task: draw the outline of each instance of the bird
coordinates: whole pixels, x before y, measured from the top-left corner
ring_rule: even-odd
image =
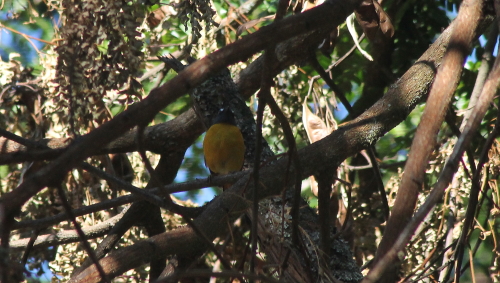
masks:
[[[236,125],[233,112],[228,107],[219,112],[212,125],[207,131],[203,143],[203,149],[206,165],[210,171],[212,176],[223,175],[242,170],[245,152],[246,149],[241,131]],[[224,190],[228,188],[233,184],[224,184],[223,189]]]

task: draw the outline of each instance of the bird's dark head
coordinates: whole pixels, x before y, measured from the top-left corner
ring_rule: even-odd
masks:
[[[236,125],[236,124],[233,112],[228,108],[224,108],[226,109],[221,109],[214,121],[214,124],[223,123],[234,125]]]

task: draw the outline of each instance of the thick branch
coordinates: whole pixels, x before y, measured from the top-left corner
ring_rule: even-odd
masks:
[[[162,196],[178,192],[182,192],[214,186],[221,186],[228,183],[234,183],[244,175],[249,173],[245,172],[240,172],[229,175],[219,176],[212,177],[209,183],[206,179],[198,180],[182,183],[168,185],[161,188],[156,188],[146,189],[147,192]],[[73,210],[76,216],[80,216],[115,207],[130,203],[141,199],[140,197],[130,194],[103,201],[99,203],[86,206],[79,208]],[[26,228],[37,229],[44,228],[48,226],[56,224],[68,219],[66,213],[61,213],[56,215],[41,219],[27,220],[15,223],[12,228],[14,230]]]
[[[497,56],[492,72],[489,74],[478,101],[471,112],[470,118],[467,122],[463,132],[459,138],[440,175],[438,181],[427,198],[425,202],[419,209],[415,215],[405,227],[388,252],[382,257],[378,261],[367,276],[363,282],[369,283],[375,282],[392,263],[396,261],[418,227],[429,213],[442,198],[446,189],[451,182],[464,152],[476,132],[500,85],[500,61]],[[479,189],[478,183],[481,170],[488,158],[488,152],[499,133],[498,128],[500,124],[498,119],[495,127],[489,136],[483,148],[476,172],[473,179],[469,206],[477,204]],[[470,210],[468,206],[467,212],[466,223],[464,223],[464,230],[466,235],[474,218],[475,208]],[[463,255],[460,255],[455,258],[461,259]],[[460,265],[454,268],[460,269]],[[460,274],[459,269],[455,273]]]
[[[146,128],[144,135],[144,146],[146,150],[161,154],[166,153],[165,150],[173,151],[180,150],[188,146],[205,130],[194,111],[190,109],[173,120]],[[272,75],[276,75],[291,65],[303,63],[305,57],[309,56],[324,39],[326,33],[330,32],[332,27],[323,26],[299,36],[288,39],[276,45],[275,52],[278,56],[268,67]],[[45,139],[39,142],[54,150],[38,149],[31,149],[4,138],[0,137],[0,164],[6,164],[40,160],[49,160],[57,158],[73,140],[67,138]],[[258,90],[262,74],[264,59],[262,55],[237,75],[236,81],[238,92],[244,99],[248,99]],[[131,130],[110,143],[105,147],[94,151],[87,156],[109,153],[123,153],[137,150],[137,144],[136,140],[137,134],[135,130]]]
[[[393,85],[382,99],[355,120],[346,124],[324,139],[306,147],[299,151],[300,161],[304,168],[302,179],[315,173],[317,164],[332,163],[340,162],[349,156],[370,145],[392,128],[405,119],[418,102],[424,98],[434,78],[435,72],[441,61],[449,40],[450,26],[412,67],[406,72],[404,76]],[[190,228],[181,228],[174,231],[168,232],[143,241],[133,246],[121,249],[101,260],[101,264],[110,275],[115,276],[129,269],[136,267],[158,255],[192,252],[194,246],[203,248],[202,242]],[[233,218],[248,209],[248,202],[242,201],[244,188],[250,188],[254,185],[247,176],[213,201],[195,221],[199,228],[205,231],[207,237],[213,238],[227,232],[226,222],[219,219]],[[262,168],[260,177],[261,187],[259,199],[269,196],[279,194],[284,180],[275,177],[285,175],[288,165],[288,158],[285,157],[272,164]],[[96,278],[96,270],[91,266],[71,282],[79,282]]]
[[[58,183],[70,169],[75,167],[82,159],[95,151],[95,145],[104,146],[136,125],[148,123],[156,113],[179,97],[207,79],[211,75],[225,67],[240,61],[248,59],[251,55],[272,43],[279,42],[291,37],[319,28],[331,28],[340,24],[353,9],[352,4],[333,0],[304,13],[289,17],[279,22],[263,28],[257,32],[247,36],[195,62],[166,84],[152,91],[148,97],[142,101],[133,105],[110,121],[70,145],[66,151],[60,157],[43,168],[30,178],[25,180],[19,187],[1,197],[7,216],[12,217],[19,208],[36,193],[46,186]]]
[[[456,21],[454,23],[454,28],[442,65],[437,72],[436,81],[433,85],[429,96],[428,101],[415,135],[396,200],[383,238],[377,251],[377,257],[375,261],[386,253],[394,243],[405,226],[412,217],[419,192],[424,184],[425,171],[429,157],[435,147],[437,134],[445,116],[450,100],[453,95],[460,77],[465,57],[468,53],[477,27],[482,20],[483,0],[471,0],[463,3]],[[395,264],[383,277],[383,282],[394,282],[397,273]]]
[[[77,230],[67,230],[65,231],[61,231],[54,234],[50,234],[42,235],[38,236],[33,246],[35,248],[39,248],[63,244],[76,242],[80,241],[80,239],[76,231]],[[82,231],[86,234],[84,235],[89,239],[100,237],[106,234],[123,216],[126,209],[119,214],[105,221],[95,225],[86,227],[82,227]],[[14,249],[22,248],[26,248],[27,245],[30,239],[26,238],[10,242],[10,247]]]

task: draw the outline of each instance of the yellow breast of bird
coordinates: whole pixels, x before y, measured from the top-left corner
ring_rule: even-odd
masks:
[[[230,124],[221,123],[212,125],[207,132],[204,141],[203,146],[205,158],[205,163],[212,172],[218,174],[228,174],[228,173],[241,170],[244,161],[245,147],[243,137],[238,127]]]

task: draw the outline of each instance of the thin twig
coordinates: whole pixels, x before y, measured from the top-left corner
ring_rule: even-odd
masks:
[[[47,41],[42,39],[37,38],[24,33],[18,31],[4,25],[0,23],[0,28],[4,28],[12,32],[20,35],[27,39],[29,42],[28,38],[31,39],[36,40],[43,43],[51,45],[56,45],[56,43]],[[34,48],[38,50],[36,47]]]
[[[260,183],[259,180],[259,168],[262,151],[262,125],[263,113],[266,103],[268,104],[275,115],[276,115],[275,111],[281,112],[279,107],[272,107],[277,105],[271,95],[270,90],[272,83],[272,73],[270,69],[273,62],[277,61],[275,51],[276,44],[271,44],[269,48],[266,49],[264,56],[265,65],[262,73],[261,86],[258,96],[259,101],[257,115],[257,122],[256,145],[254,167],[254,185],[252,215],[252,259],[250,265],[250,270],[253,274],[255,271],[255,267],[257,246],[258,230],[258,191]],[[289,5],[289,0],[280,0],[278,3],[278,7],[274,22],[280,21],[284,16]],[[293,138],[290,144],[294,144]],[[281,127],[285,127],[283,123]],[[298,221],[298,218],[293,220]],[[297,150],[291,148],[291,150]]]
[[[413,215],[418,195],[423,184],[427,162],[436,142],[436,136],[443,121],[451,98],[456,88],[466,55],[469,51],[471,42],[474,37],[474,32],[480,21],[483,2],[479,0],[465,1],[456,20],[456,25],[452,33],[448,47],[442,63],[438,70],[435,80],[430,92],[427,104],[416,132],[410,151],[410,155],[406,164],[399,191],[389,220],[384,235],[378,248],[375,263],[382,267],[376,271],[372,270],[365,280],[369,281],[383,276],[386,283],[397,276],[396,270],[399,265],[392,265],[391,270],[384,275],[378,273],[385,269],[390,264],[394,263],[397,257],[387,258],[388,262],[382,263],[378,261],[390,250],[394,250],[395,243],[399,242],[398,237],[401,239],[410,236],[401,234],[405,226],[409,225],[408,220],[414,221]],[[456,170],[451,168],[457,164],[447,163],[452,173]]]
[[[331,72],[332,69],[336,67],[346,59],[352,55],[353,53],[357,48],[356,44],[355,46],[354,44],[351,49],[339,59],[337,60],[329,66],[326,70],[326,72]],[[358,41],[360,44],[365,37],[365,33],[364,33],[359,37]]]
[[[470,96],[470,99],[467,110],[464,114],[460,130],[463,130],[471,114],[473,108],[477,101],[489,73],[493,64],[494,54],[495,47],[498,39],[499,28],[496,22],[491,26],[490,32],[488,36],[488,40],[484,48],[484,52],[482,56],[481,65],[477,73],[476,79],[473,90]]]
[[[162,195],[201,189],[202,188],[214,186],[220,186],[227,183],[233,183],[249,173],[250,172],[237,172],[227,175],[214,177],[209,182],[205,179],[175,184],[167,185],[162,188],[153,188],[143,190],[152,194]],[[140,197],[131,194],[104,201],[94,204],[82,207],[74,210],[75,216],[82,216],[91,213],[130,203],[141,199]],[[14,224],[12,229],[14,230],[26,228],[42,228],[56,224],[67,219],[67,215],[64,213],[40,219],[32,220],[25,220]],[[127,184],[128,189],[131,189],[131,186],[140,191],[140,189],[129,184]],[[120,184],[120,189],[124,189]]]
[[[384,213],[384,217],[385,221],[388,221],[389,216],[390,212],[389,206],[382,178],[382,176],[378,162],[375,156],[375,150],[373,145],[368,148],[368,155],[372,164],[376,182],[379,193],[381,197],[382,203],[382,208]]]
[[[480,186],[480,181],[482,169],[489,158],[488,153],[493,143],[500,132],[500,110],[497,117],[497,121],[494,128],[488,137],[482,149],[476,172],[475,173],[471,181],[472,185],[469,196],[469,203],[467,207],[465,219],[457,245],[455,253],[456,262],[455,267],[456,272],[455,275],[455,282],[459,283],[460,279],[462,265],[461,264],[463,259],[466,242],[469,236],[469,233],[473,228],[472,224],[475,216],[478,203],[478,199],[481,185]],[[493,70],[485,84],[485,88],[489,86],[491,75],[500,75],[500,66],[497,59]],[[478,99],[478,103],[476,107],[479,108],[483,104],[485,99],[483,91]],[[471,114],[471,120],[476,117],[474,110]],[[467,126],[469,126],[468,122]]]
[[[259,183],[260,161],[261,156],[262,152],[262,128],[263,112],[266,104],[265,101],[265,96],[260,93],[264,91],[269,91],[269,88],[262,85],[258,95],[258,104],[256,125],[256,129],[255,140],[256,138],[255,147],[255,154],[253,176],[254,181],[254,185],[252,209],[252,222],[251,241],[252,245],[251,249],[251,253],[250,272],[253,273],[255,272],[256,255],[257,247],[258,230],[257,226],[258,222],[258,191]]]
[[[29,257],[29,254],[32,249],[37,238],[41,230],[37,229],[34,231],[33,230],[32,236],[31,236],[21,260],[21,264],[24,266],[25,266]]]
[[[73,225],[77,232],[83,246],[89,256],[97,269],[102,280],[106,282],[111,283],[110,282],[105,273],[101,265],[100,264],[98,259],[88,241],[85,234],[82,230],[80,224],[76,220],[76,218],[68,201],[65,193],[61,185],[57,186],[57,190],[61,200],[62,205],[64,208]]]
[[[309,63],[314,69],[321,77],[329,87],[335,94],[340,100],[350,115],[354,118],[355,113],[350,103],[347,99],[344,93],[333,81],[328,75],[318,61],[314,54],[310,56],[310,58]]]
[[[332,188],[333,180],[332,172],[336,172],[337,168],[330,168],[330,166],[325,166],[331,170],[323,170],[321,173],[317,175],[318,189],[318,207],[319,221],[320,246],[326,259],[329,260],[330,250],[330,244],[331,240],[330,238],[331,226],[330,217],[332,217],[330,214],[330,197]]]
[[[145,152],[144,141],[144,132],[146,125],[141,125],[138,127],[137,134],[137,138],[138,152],[147,170],[151,177],[152,181],[152,182],[156,184],[156,186],[163,186],[162,182],[156,171],[153,168],[151,164],[149,159],[147,157]],[[159,205],[161,207],[165,207],[165,205],[170,206],[172,206],[173,202],[170,196],[171,195],[166,195],[164,199]]]
[[[314,54],[309,61],[311,65],[315,70],[333,91],[343,104],[346,109],[351,117],[355,118],[357,115],[347,99],[344,93],[333,81],[328,75],[320,64]],[[367,148],[367,152],[370,160],[373,166],[374,175],[376,180],[378,190],[381,197],[383,207],[384,215],[385,220],[387,221],[389,217],[389,207],[380,169],[376,158],[374,149],[372,145]]]
[[[462,134],[458,140],[435,186],[424,203],[410,221],[402,229],[398,227],[397,231],[401,231],[396,235],[389,235],[393,238],[397,239],[391,243],[386,242],[387,247],[378,247],[383,249],[375,264],[363,281],[365,283],[370,282],[374,282],[380,278],[389,265],[393,263],[411,238],[412,234],[427,214],[442,197],[444,191],[449,184],[457,168],[462,155],[472,136],[476,131],[497,89],[500,82],[500,61],[497,57],[493,70],[488,77],[488,78],[479,100]],[[475,25],[477,24],[475,20],[481,15],[482,1],[476,1],[472,0],[471,2],[466,1],[467,5],[463,6],[459,13],[457,26],[452,35],[449,50],[454,53],[449,60],[446,54],[435,82],[446,83],[445,93],[451,92],[454,87],[450,82],[454,81],[454,75],[445,73],[444,76],[453,76],[443,78],[441,74],[454,68],[460,68],[463,57],[465,53],[463,49],[459,52],[456,50],[458,42],[463,42],[470,43]],[[431,95],[445,86],[438,84],[437,87],[435,83],[431,91]],[[413,182],[412,186],[418,185],[414,183],[419,179],[408,179],[407,181]],[[456,32],[460,33],[459,40],[454,37]],[[419,167],[422,165],[425,167],[426,162],[423,164],[414,164]],[[385,233],[383,240],[388,241]],[[475,21],[473,23],[469,22],[471,18]],[[420,126],[425,121],[421,120]],[[423,120],[426,117],[424,112]],[[478,167],[476,173],[480,171]],[[467,32],[463,35],[466,28]],[[440,97],[436,97],[432,99],[437,99]],[[463,29],[459,28],[461,25]]]
[[[100,178],[118,186],[121,189],[123,189],[137,196],[141,199],[145,200],[157,206],[164,206],[164,202],[162,198],[161,198],[155,194],[143,189],[136,187],[125,181],[112,175],[101,170],[87,163],[82,163],[81,166],[83,169],[91,173],[92,173]]]

